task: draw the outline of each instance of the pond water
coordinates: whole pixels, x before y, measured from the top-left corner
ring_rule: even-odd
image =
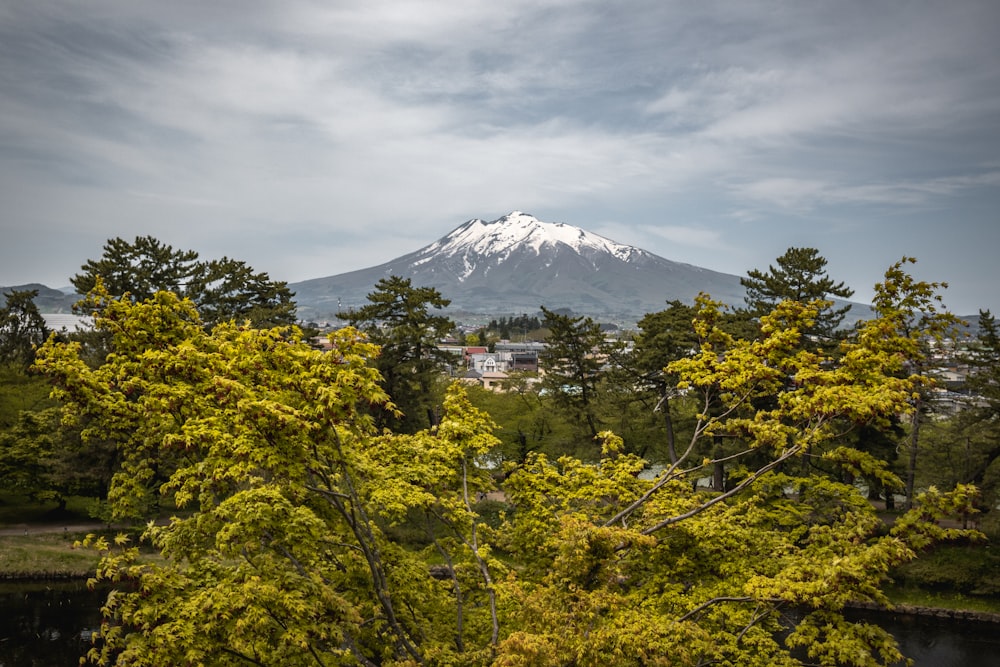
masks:
[[[46,667],[77,666],[79,658],[90,648],[90,635],[100,624],[100,608],[105,596],[104,591],[88,591],[83,582],[21,582],[17,583],[0,583],[0,667]],[[904,654],[914,659],[915,667],[1000,667],[1000,624],[995,624],[869,612],[858,612],[857,616],[879,624],[894,634],[901,645]]]
[[[54,667],[78,665],[79,658],[91,647],[90,636],[100,625],[100,608],[106,595],[104,591],[88,591],[84,581],[66,582],[32,582],[0,583],[0,667]]]
[[[975,621],[942,619],[915,615],[894,614],[885,612],[864,612],[855,616],[879,625],[893,634],[899,644],[903,654],[914,659],[914,667],[1000,667],[1000,624]]]

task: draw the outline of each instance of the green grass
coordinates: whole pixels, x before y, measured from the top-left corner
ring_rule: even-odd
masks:
[[[84,538],[88,532],[102,534],[111,539],[120,532],[128,533],[134,540],[142,530],[142,521],[131,528],[121,527],[96,529],[92,531],[74,532],[73,527],[96,526],[104,524],[89,514],[96,500],[86,497],[69,497],[65,509],[60,510],[56,502],[37,503],[23,496],[9,493],[0,493],[0,579],[48,579],[81,578],[93,576],[100,557],[93,549],[73,548],[73,543]],[[143,560],[157,559],[144,549]]]
[[[82,534],[62,533],[44,533],[38,534],[0,536],[0,578],[79,578],[93,576],[99,557],[96,551],[88,549],[73,549],[73,541],[84,538]]]
[[[890,600],[895,604],[944,609],[966,610],[989,613],[1000,614],[1000,599],[994,598],[971,596],[956,592],[924,589],[913,586],[889,586],[885,591]]]
[[[957,609],[1000,614],[1000,548],[989,541],[970,541],[966,542],[940,544],[919,555],[916,559],[897,568],[890,573],[893,583],[885,589],[891,601],[898,604],[946,609]]]
[[[61,579],[86,578],[94,576],[101,555],[92,548],[74,547],[74,543],[84,539],[88,532],[32,532],[26,534],[0,535],[0,580],[37,579]],[[117,529],[93,531],[93,534],[104,536],[112,545],[116,536],[123,533],[131,538],[130,547],[138,542],[141,529]],[[162,556],[149,545],[139,542],[140,554],[137,562],[150,564],[164,561]]]

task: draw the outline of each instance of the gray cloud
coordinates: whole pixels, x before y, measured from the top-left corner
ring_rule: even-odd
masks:
[[[282,279],[299,280],[372,265],[424,245],[467,218],[497,216],[516,208],[606,233],[672,258],[738,274],[769,262],[788,245],[813,245],[826,254],[839,278],[865,286],[887,266],[884,255],[850,253],[864,233],[867,245],[924,256],[950,280],[964,307],[1000,306],[980,284],[999,278],[981,242],[952,247],[933,241],[942,213],[969,237],[989,235],[997,202],[1000,105],[1000,43],[995,34],[1000,8],[985,1],[893,3],[703,2],[441,2],[148,2],[28,3],[0,0],[0,194],[6,206],[0,225],[9,242],[0,251],[0,285],[39,280],[59,285],[109,237],[149,234],[208,255],[235,255]],[[902,248],[899,225],[913,228]]]

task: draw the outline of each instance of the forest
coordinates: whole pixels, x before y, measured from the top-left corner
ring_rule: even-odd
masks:
[[[93,580],[114,587],[87,662],[100,665],[891,665],[903,658],[886,630],[844,615],[853,604],[891,605],[884,589],[897,568],[923,560],[938,544],[978,544],[997,536],[1000,337],[992,314],[982,311],[974,332],[944,305],[945,283],[917,281],[907,272],[916,259],[903,256],[876,286],[871,318],[843,326],[850,289],[826,275],[826,261],[815,248],[791,248],[768,269],[747,272],[745,307],[730,308],[706,295],[644,316],[634,331],[612,337],[594,320],[540,304],[540,315],[500,318],[475,334],[474,343],[529,329],[547,342],[538,374],[514,373],[497,393],[457,381],[439,341],[456,333],[441,293],[395,276],[378,281],[364,306],[340,315],[345,326],[323,334],[298,327],[288,286],[231,258],[206,262],[147,237],[112,241],[72,279],[94,328],[77,332],[48,332],[29,292],[8,292],[0,317],[0,476],[4,488],[45,503],[90,496],[95,518],[139,527],[113,536],[94,534],[79,545],[103,554]],[[973,584],[981,594],[1000,594],[995,575]]]

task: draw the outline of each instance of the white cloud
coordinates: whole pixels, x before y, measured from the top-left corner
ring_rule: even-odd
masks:
[[[652,237],[658,237],[668,242],[683,246],[699,248],[719,248],[723,241],[722,235],[718,229],[708,229],[701,227],[673,226],[674,225],[658,226],[643,225],[638,229]]]
[[[994,188],[1000,185],[1000,170],[981,173],[921,180],[901,180],[890,183],[849,183],[788,177],[784,178],[769,178],[753,181],[732,187],[734,192],[741,197],[783,209],[807,211],[823,206],[848,204],[911,207],[930,205],[933,200],[938,207],[940,198],[956,196],[967,190],[977,188]]]
[[[171,3],[94,1],[82,13],[73,2],[0,3],[0,194],[6,228],[31,222],[17,239],[60,239],[60,232],[75,224],[98,248],[105,238],[138,232],[166,236],[181,233],[222,249],[228,237],[252,253],[254,239],[267,239],[260,259],[299,272],[320,269],[324,255],[346,270],[393,257],[379,252],[410,251],[472,216],[500,215],[518,207],[636,244],[655,243],[711,252],[716,265],[746,261],[749,245],[773,236],[764,223],[780,215],[830,222],[851,207],[851,216],[914,216],[947,208],[955,218],[971,196],[997,200],[1000,42],[995,39],[999,8],[988,0],[918,3],[904,8],[850,1],[832,6],[766,0],[723,4],[642,0],[626,5],[591,1],[473,3],[460,1],[329,3],[318,0]],[[25,252],[0,249],[0,267],[8,270]],[[317,257],[316,269],[295,258]]]

